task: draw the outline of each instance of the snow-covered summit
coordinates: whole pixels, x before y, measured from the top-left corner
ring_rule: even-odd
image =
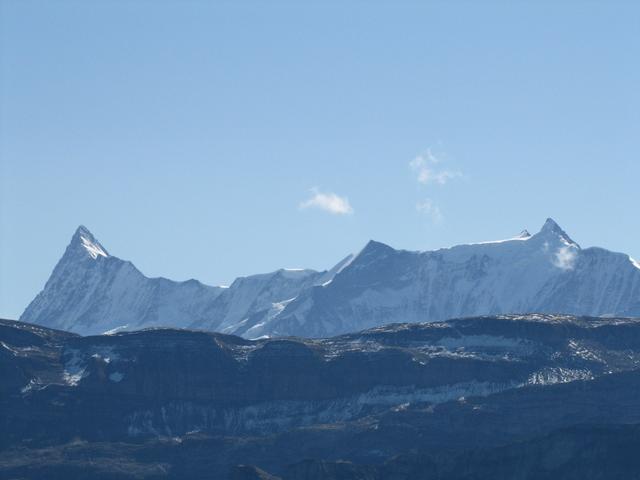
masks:
[[[540,230],[536,235],[540,237],[550,237],[559,238],[563,241],[569,245],[573,245],[579,248],[579,245],[571,239],[565,231],[551,218],[547,218],[544,224]]]
[[[25,321],[84,334],[97,334],[109,331],[129,330],[155,326],[203,328],[213,330],[222,330],[229,327],[233,328],[253,314],[298,295],[302,289],[331,280],[342,266],[323,272],[307,269],[280,269],[269,273],[237,278],[230,287],[207,286],[196,280],[178,282],[162,278],[147,278],[131,263],[109,254],[107,250],[85,226],[80,226],[74,233],[68,246],[43,289],[30,304],[19,319]]]
[[[547,219],[540,230],[532,235],[527,231],[505,240],[465,244],[423,252],[398,250],[378,241],[369,241],[359,253],[348,256],[331,268],[322,272],[306,269],[286,269],[238,278],[227,288],[206,286],[197,281],[176,282],[162,278],[148,279],[131,263],[110,255],[86,227],[79,227],[44,288],[23,313],[21,320],[87,334],[152,326],[189,327],[233,333],[252,338],[281,335],[326,336],[397,322],[420,322],[489,314],[554,313],[600,316],[640,316],[640,265],[627,255],[598,248],[582,248],[553,219]]]
[[[255,322],[261,327],[252,329],[251,335],[282,335],[323,336],[343,333],[395,322],[419,322],[488,314],[541,312],[586,315],[640,315],[640,271],[628,256],[597,248],[582,249],[553,219],[547,219],[541,229],[532,236],[527,232],[506,240],[468,244],[422,252],[398,250],[379,242],[372,241],[327,285],[306,290],[274,316]]]
[[[100,257],[108,257],[109,255],[105,248],[101,245],[89,230],[85,226],[81,225],[77,229],[72,238],[70,245],[69,244],[70,249],[69,253],[72,254],[78,253],[82,254],[86,252],[94,260]]]
[[[80,226],[75,232],[61,259],[55,267],[44,288],[30,304],[20,318],[26,321],[85,334],[96,334],[115,329],[138,328],[157,325],[186,326],[195,318],[202,319],[202,313],[206,306],[221,293],[222,288],[206,286],[196,281],[175,282],[164,278],[147,278],[131,263],[110,255],[107,250],[85,226]]]

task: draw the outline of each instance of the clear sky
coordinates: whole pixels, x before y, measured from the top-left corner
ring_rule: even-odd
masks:
[[[640,2],[328,2],[58,1],[0,0],[0,316],[16,318],[43,285],[78,224],[85,224],[112,254],[133,261],[145,274],[181,280],[193,277],[210,284],[228,284],[237,276],[287,267],[327,268],[372,238],[399,248],[418,250],[514,236],[522,229],[537,230],[550,215],[582,246],[598,245],[640,258],[640,60]]]

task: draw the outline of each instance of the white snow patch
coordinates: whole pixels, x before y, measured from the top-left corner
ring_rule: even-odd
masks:
[[[91,349],[94,353],[90,357],[101,359],[108,363],[109,363],[113,360],[119,360],[120,356],[113,346],[95,346]]]
[[[262,332],[263,328],[279,315],[285,309],[287,305],[297,298],[293,297],[282,301],[273,303],[272,303],[270,308],[262,322],[257,323],[247,330],[243,335],[246,338],[254,340],[262,338],[269,338],[269,334],[265,336]],[[242,322],[246,322],[246,318],[245,320]],[[237,324],[239,327],[241,324]]]
[[[271,308],[267,315],[267,321],[273,318],[281,313],[285,309],[287,305],[293,301],[297,297],[294,297],[278,302],[273,303]]]
[[[26,393],[34,389],[38,389],[42,388],[42,384],[39,378],[35,377],[37,378],[32,378],[26,386],[21,389],[21,393]]]
[[[111,361],[110,357],[102,357],[100,354],[96,353],[90,356],[93,358],[94,358],[102,360],[107,364],[111,362]]]
[[[332,268],[323,275],[320,279],[317,284],[323,287],[325,287],[331,283],[335,277],[351,264],[356,257],[355,255],[350,254],[342,260]]]
[[[498,244],[515,241],[526,241],[530,239],[532,235],[526,236],[522,235],[518,235],[520,236],[500,240],[486,241],[471,243],[465,244],[468,245],[481,245],[494,244]]]
[[[64,363],[63,380],[70,386],[76,386],[82,378],[86,377],[86,366],[80,353],[78,350],[70,350],[69,352],[70,358]]]
[[[0,346],[1,346],[10,352],[13,356],[17,356],[19,353],[19,352],[9,346],[5,343],[0,341]]]
[[[107,253],[102,249],[100,245],[92,242],[82,235],[80,238],[83,246],[87,251],[92,258],[96,259],[100,256],[104,257],[108,257]]]
[[[124,374],[120,372],[114,372],[109,375],[109,379],[114,382],[119,382],[124,378]]]
[[[113,335],[121,331],[123,331],[127,329],[128,327],[128,323],[127,325],[119,326],[109,330],[103,332],[103,335]]]
[[[575,340],[571,340],[568,342],[568,346],[572,351],[575,355],[585,360],[598,362],[604,364],[607,362],[604,360],[590,349],[588,347],[584,342],[580,342]]]
[[[252,339],[254,338],[250,336],[252,335],[249,333],[255,330],[258,330],[266,324],[266,320],[265,322],[260,322],[255,325],[249,329],[247,331],[245,335],[249,336],[247,337]]]
[[[87,360],[91,358],[101,360],[108,364],[114,361],[120,360],[120,354],[111,346],[92,346],[86,351],[82,352],[76,349],[69,349],[64,352],[63,379],[66,384],[70,386],[75,386],[79,383],[81,379],[89,375],[87,371]]]
[[[560,383],[566,383],[578,380],[590,380],[594,378],[592,372],[586,369],[573,369],[561,367],[551,367],[549,368],[545,368],[530,375],[527,383],[535,385],[550,385]]]

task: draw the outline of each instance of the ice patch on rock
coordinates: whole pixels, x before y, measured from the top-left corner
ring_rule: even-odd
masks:
[[[66,361],[64,361],[63,372],[63,379],[68,386],[77,386],[81,379],[86,376],[86,365],[85,360],[79,351],[74,349],[71,349],[65,352]]]
[[[128,326],[129,325],[122,325],[124,326],[119,326],[109,330],[103,332],[103,335],[113,335],[119,332],[127,330]]]
[[[550,385],[560,383],[566,383],[578,380],[590,380],[594,378],[592,372],[587,369],[576,369],[560,367],[548,367],[531,374],[528,380],[528,384],[537,385]]]

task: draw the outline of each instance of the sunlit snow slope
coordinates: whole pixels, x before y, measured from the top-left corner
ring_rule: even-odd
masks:
[[[427,252],[413,252],[396,250],[384,244],[372,241],[326,286],[307,289],[277,315],[253,330],[250,336],[267,334],[274,335],[325,336],[372,327],[386,323],[429,321],[476,315],[535,312],[601,316],[606,315],[640,316],[640,268],[629,256],[599,248],[581,248],[553,220],[548,219],[538,233],[530,235],[526,232],[515,238],[502,241],[463,245]]]
[[[157,326],[188,327],[215,330],[235,330],[237,325],[256,312],[278,308],[278,303],[294,298],[304,288],[328,282],[350,257],[328,271],[281,269],[270,273],[238,278],[229,288],[207,286],[195,280],[177,282],[162,278],[147,278],[131,263],[110,255],[85,226],[80,226],[43,289],[25,310],[20,319],[50,327],[67,330],[87,335]]]
[[[417,322],[478,315],[532,312],[603,316],[640,316],[640,266],[627,255],[598,248],[582,248],[549,218],[538,233],[531,235],[527,232],[508,240],[463,245],[427,252],[397,250],[372,240],[355,257],[349,256],[328,271],[282,269],[271,273],[239,278],[228,288],[206,286],[196,281],[176,282],[160,278],[148,279],[130,263],[111,256],[85,227],[79,228],[44,289],[24,311],[21,320],[85,334],[99,333],[115,329],[135,329],[150,326],[177,326],[219,331],[255,338],[262,336],[293,335],[313,337],[328,336],[395,322]]]

